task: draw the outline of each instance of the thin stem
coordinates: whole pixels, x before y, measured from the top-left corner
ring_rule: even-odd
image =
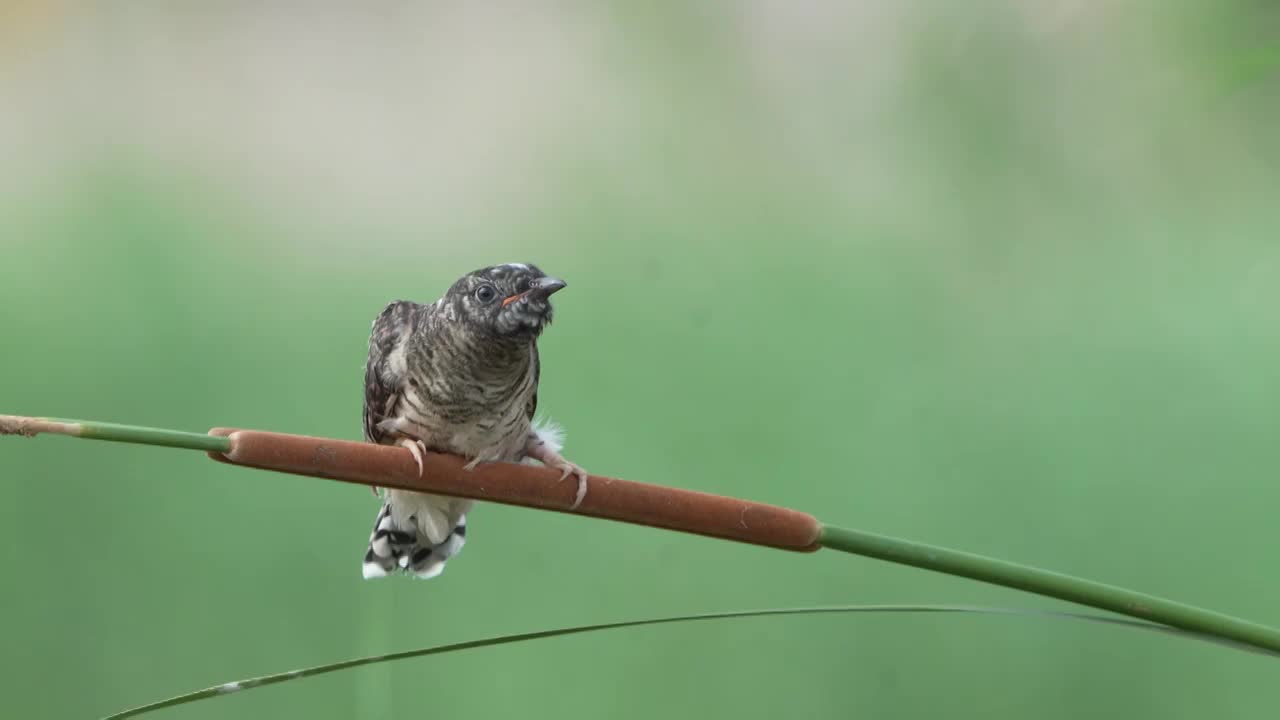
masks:
[[[353,659],[296,670],[230,682],[129,709],[109,716],[103,720],[121,720],[158,710],[267,686],[359,667],[427,656],[557,637],[636,627],[715,620],[807,615],[852,614],[883,615],[978,615],[1082,621],[1170,634],[1211,642],[1217,639],[1141,621],[1073,612],[950,605],[856,605],[801,608],[785,608],[719,612],[596,624],[500,636]]]
[[[861,531],[824,525],[818,540],[823,547],[972,579],[1056,598],[1193,632],[1226,639],[1273,652],[1280,652],[1280,630],[1219,613],[1110,585],[983,556]]]
[[[0,415],[0,435],[15,434],[30,437],[40,434],[57,434],[89,439],[180,448],[210,452],[227,452],[231,445],[229,438],[211,436],[206,434],[94,421]]]

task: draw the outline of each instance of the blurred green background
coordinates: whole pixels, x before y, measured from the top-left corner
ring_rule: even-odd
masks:
[[[435,299],[458,274],[492,262],[532,261],[570,281],[544,343],[542,406],[569,429],[568,455],[596,472],[790,505],[842,524],[1032,563],[1276,624],[1280,306],[1280,11],[1262,2],[801,2],[474,4],[399,3],[374,7],[51,3],[10,0],[0,14],[0,412],[92,418],[193,430],[229,425],[358,439],[362,367],[371,319],[392,298]],[[831,603],[944,602],[1064,608],[1037,597],[830,552],[803,556],[515,508],[483,505],[472,514],[468,547],[439,580],[362,582],[358,566],[377,504],[365,488],[219,466],[190,452],[45,439],[0,441],[1,699],[6,717],[88,718],[206,685],[344,658],[555,626],[699,611]],[[156,717],[984,717],[1262,717],[1280,704],[1275,661],[1200,643],[1113,628],[1011,618],[861,616],[735,621],[568,638],[363,669],[179,708]]]

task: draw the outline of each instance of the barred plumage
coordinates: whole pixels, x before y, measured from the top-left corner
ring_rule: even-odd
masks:
[[[469,458],[471,468],[480,462],[538,460],[579,476],[579,501],[585,488],[585,472],[559,455],[559,442],[549,431],[533,426],[540,369],[536,342],[552,315],[549,296],[566,285],[531,265],[511,264],[479,269],[460,278],[441,299],[427,306],[401,300],[388,305],[373,323],[365,376],[364,433],[366,441],[407,446],[418,456],[423,449],[453,453]],[[423,578],[439,575],[448,559],[462,549],[466,534],[466,514],[472,506],[471,500],[389,489],[377,517],[364,560],[364,576],[372,579],[400,569]]]

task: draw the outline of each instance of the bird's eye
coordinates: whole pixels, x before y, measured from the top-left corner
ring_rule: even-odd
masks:
[[[475,292],[475,296],[478,301],[482,303],[489,303],[496,299],[497,293],[495,289],[492,286],[485,285],[478,287]]]

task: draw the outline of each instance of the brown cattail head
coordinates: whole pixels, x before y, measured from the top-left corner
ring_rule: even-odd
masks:
[[[277,433],[215,427],[209,434],[230,438],[232,448],[227,454],[208,453],[213,459],[239,465],[376,486],[404,489],[577,514],[698,534],[795,551],[816,551],[820,525],[814,517],[794,510],[727,497],[600,476],[588,476],[586,496],[577,508],[572,508],[578,483],[572,476],[561,483],[559,471],[543,467],[511,463],[486,463],[466,472],[463,459],[449,454],[425,453],[421,478],[413,455],[405,448]]]

